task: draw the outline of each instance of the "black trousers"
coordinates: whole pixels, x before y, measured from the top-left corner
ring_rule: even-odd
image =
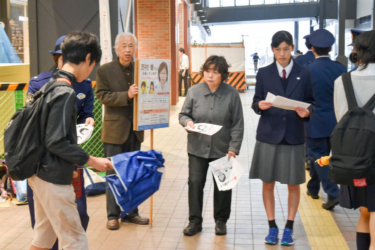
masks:
[[[182,77],[183,70],[180,70],[179,75],[179,96],[182,96],[182,80],[184,80],[185,95],[185,97],[189,88],[187,78],[188,80],[189,70],[187,70],[185,71],[185,75],[186,76]]]
[[[129,136],[127,140],[124,144],[114,144],[104,143],[104,153],[106,157],[111,157],[118,154],[122,153],[135,151],[140,150],[141,144],[136,136],[135,132],[131,129]],[[117,204],[115,199],[111,191],[108,187],[108,181],[106,184],[107,187],[106,192],[107,212],[107,216],[108,220],[119,219],[121,213],[121,209]],[[127,214],[130,216],[138,216],[138,207],[132,211]],[[107,175],[115,174],[115,170],[106,171]]]
[[[217,159],[207,159],[199,157],[189,154],[189,177],[188,181],[189,189],[188,188],[189,194],[188,193],[189,201],[189,219],[190,223],[201,224],[203,220],[202,216],[203,202],[204,188],[206,180],[207,171],[208,171],[210,162]],[[212,176],[214,184],[214,216],[215,222],[220,221],[227,222],[230,216],[231,210],[231,204],[232,190],[224,191],[219,191],[213,176]]]

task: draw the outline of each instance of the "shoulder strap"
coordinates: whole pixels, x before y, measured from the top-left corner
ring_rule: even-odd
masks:
[[[52,78],[46,85],[46,86],[43,90],[42,94],[45,95],[47,94],[55,88],[61,86],[66,86],[70,87],[71,85],[70,81],[64,78],[57,78],[56,81],[52,81],[55,80]],[[70,85],[67,85],[68,84]]]
[[[358,105],[355,96],[355,95],[352,82],[351,80],[351,76],[350,72],[348,73],[346,73],[342,74],[343,85],[345,90],[346,97],[348,104],[348,108],[349,110],[359,106]]]
[[[375,108],[375,93],[369,100],[363,107],[363,108],[368,109],[371,111],[373,111]]]

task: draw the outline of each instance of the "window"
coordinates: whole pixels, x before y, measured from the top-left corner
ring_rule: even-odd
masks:
[[[221,7],[221,0],[207,0],[206,3],[208,7]]]
[[[236,6],[244,6],[249,5],[249,0],[236,0]]]
[[[225,7],[234,6],[234,0],[222,0],[222,6]]]

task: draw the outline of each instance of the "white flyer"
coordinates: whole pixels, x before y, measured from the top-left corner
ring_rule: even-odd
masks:
[[[79,124],[76,126],[77,130],[77,144],[81,144],[89,140],[92,135],[94,127],[90,125],[80,124]]]
[[[223,126],[217,125],[206,123],[196,123],[195,125],[194,123],[194,128],[189,127],[185,127],[186,130],[193,132],[195,132],[211,136],[217,133],[222,127]]]
[[[265,101],[270,102],[272,102],[273,106],[274,107],[287,110],[293,110],[297,107],[299,107],[307,109],[310,105],[309,103],[308,103],[297,101],[280,96],[273,95],[272,93],[268,92]]]
[[[210,163],[209,165],[214,178],[219,190],[222,191],[230,190],[236,186],[244,172],[244,168],[240,162],[235,158],[231,157],[231,158],[228,162],[228,156],[224,157]]]

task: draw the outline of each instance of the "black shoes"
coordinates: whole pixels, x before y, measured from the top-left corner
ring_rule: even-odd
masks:
[[[339,199],[331,199],[333,200],[328,200],[327,202],[322,204],[322,207],[327,210],[332,210],[335,206],[339,204]]]
[[[307,190],[307,194],[309,197],[310,195],[312,199],[319,199],[319,195],[317,194],[313,194],[308,191]]]
[[[307,160],[305,163],[305,167],[306,171],[310,171],[311,165],[311,160]]]
[[[202,231],[202,224],[189,223],[189,224],[183,231],[184,235],[187,236],[193,236]],[[216,223],[215,230],[215,234],[218,235],[225,235],[227,234],[227,230],[226,223],[222,221],[217,221]]]
[[[202,225],[200,224],[189,223],[189,225],[185,228],[183,232],[185,236],[193,236],[198,233],[202,231]]]
[[[218,221],[216,222],[215,233],[217,235],[225,235],[227,234],[227,230],[226,223],[222,221]]]

